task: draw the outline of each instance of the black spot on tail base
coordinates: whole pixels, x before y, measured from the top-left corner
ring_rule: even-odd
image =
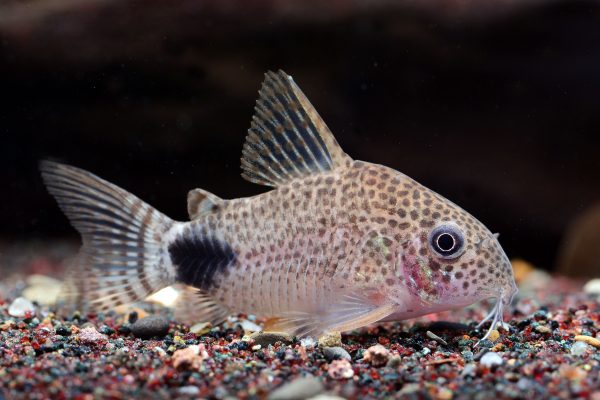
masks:
[[[221,274],[227,268],[235,262],[236,257],[230,245],[222,240],[209,236],[187,235],[180,235],[168,248],[172,263],[177,267],[177,280],[182,283],[202,289],[207,290],[212,287],[216,277]]]

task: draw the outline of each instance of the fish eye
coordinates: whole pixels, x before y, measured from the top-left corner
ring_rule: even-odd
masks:
[[[464,238],[462,233],[456,226],[450,225],[443,225],[435,228],[431,233],[429,239],[429,244],[432,250],[441,258],[454,258],[460,255],[464,249]]]

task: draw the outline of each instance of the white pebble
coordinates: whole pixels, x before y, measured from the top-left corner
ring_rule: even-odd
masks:
[[[18,297],[13,301],[9,307],[8,312],[10,316],[17,317],[24,317],[27,312],[35,312],[35,307],[30,301],[23,297]]]
[[[55,304],[60,294],[63,287],[62,282],[53,278],[47,276],[34,274],[29,276],[27,280],[28,287],[23,290],[23,297],[42,305],[51,305]]]
[[[463,371],[461,373],[462,376],[475,376],[476,369],[476,365],[473,363],[467,363],[469,364],[465,364]]]
[[[585,293],[592,294],[600,295],[600,278],[596,278],[589,281],[585,284],[583,289]]]
[[[517,383],[517,388],[522,391],[526,391],[527,390],[533,386],[533,381],[527,378],[523,377],[519,379],[519,380]]]
[[[262,328],[258,325],[248,320],[242,320],[241,323],[241,325],[244,331],[247,332],[257,332],[262,331]]]
[[[572,346],[570,351],[572,355],[579,356],[585,355],[589,348],[589,345],[584,342],[580,341],[576,341]]]
[[[200,390],[195,386],[183,386],[178,389],[179,394],[193,396],[197,396],[200,392]]]
[[[494,352],[487,352],[487,353],[483,355],[480,361],[482,365],[487,367],[491,367],[495,365],[501,365],[503,364],[503,360],[501,356],[498,353]]]
[[[153,349],[159,356],[163,357],[167,355],[166,351],[162,348],[158,346],[157,346]]]
[[[300,340],[300,344],[302,347],[309,348],[314,348],[317,343],[317,342],[314,338],[310,337],[305,337]]]

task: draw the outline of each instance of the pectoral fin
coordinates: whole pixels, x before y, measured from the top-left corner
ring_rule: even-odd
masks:
[[[303,311],[293,311],[280,316],[280,320],[270,327],[274,330],[281,330],[297,336],[318,336],[328,331],[347,331],[359,328],[380,321],[393,314],[396,306],[392,302],[386,301],[380,301],[381,297],[373,294],[378,293],[376,289],[363,294],[349,294],[341,296],[339,300],[320,311],[311,312]]]

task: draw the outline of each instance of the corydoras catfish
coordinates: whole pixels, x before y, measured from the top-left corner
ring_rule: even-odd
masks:
[[[502,320],[502,311],[517,291],[511,265],[495,235],[474,217],[455,204],[403,174],[385,166],[354,160],[344,152],[322,119],[291,77],[282,71],[266,73],[240,159],[243,178],[273,189],[257,196],[226,200],[199,188],[188,193],[189,222],[175,222],[130,193],[84,170],[50,161],[41,161],[42,176],[48,189],[82,237],[83,243],[71,278],[71,298],[81,307],[99,311],[142,300],[168,285],[185,285],[183,308],[188,319],[221,323],[229,314],[246,313],[272,317],[277,321],[272,328],[300,336],[315,336],[328,331],[347,331],[380,321],[401,320],[463,306],[488,298],[496,298],[496,305],[487,317],[494,319],[488,333]]]

